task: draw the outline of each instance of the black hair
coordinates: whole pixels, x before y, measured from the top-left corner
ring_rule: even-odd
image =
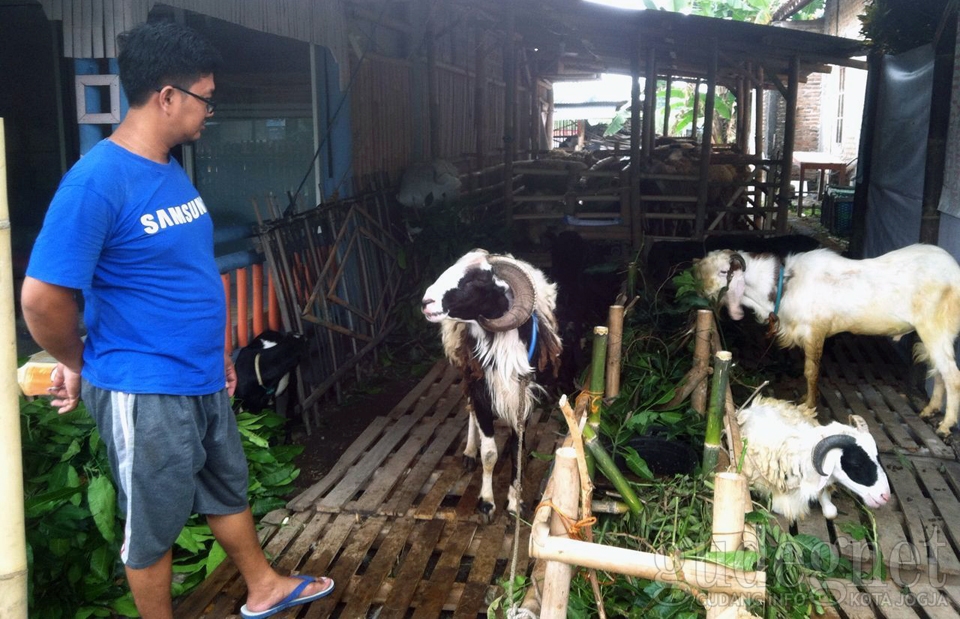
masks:
[[[131,106],[143,105],[153,92],[168,84],[186,89],[203,76],[213,74],[223,61],[220,54],[201,34],[186,26],[168,21],[143,23],[117,36],[119,52],[118,61],[121,84]]]

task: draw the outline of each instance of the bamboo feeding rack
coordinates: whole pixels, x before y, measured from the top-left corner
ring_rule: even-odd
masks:
[[[743,599],[766,600],[766,572],[740,570],[698,560],[680,560],[666,555],[619,548],[593,543],[589,528],[591,520],[592,488],[583,449],[579,415],[589,412],[596,417],[594,402],[600,398],[592,391],[598,380],[594,372],[590,395],[578,399],[577,414],[573,413],[563,396],[560,403],[571,432],[556,453],[554,469],[534,518],[529,544],[529,555],[539,560],[533,571],[534,584],[524,601],[524,609],[538,611],[543,619],[565,617],[573,565],[649,579],[679,587],[696,597],[706,608],[709,619],[719,619],[742,610]],[[736,472],[718,472],[715,477],[714,512],[712,545],[715,551],[730,552],[755,543],[754,535],[745,524],[744,514],[752,509],[746,479]],[[729,417],[732,412],[726,405],[732,403],[725,371],[729,364],[730,353],[722,351],[716,355],[719,361],[712,405],[725,419],[725,426],[736,425]],[[688,379],[689,395],[708,374],[699,357],[709,357],[713,314],[698,314],[698,345],[694,371],[703,375],[694,385]],[[621,340],[618,334],[613,350],[609,350],[606,337],[598,338],[607,356],[606,370],[619,372]],[[610,331],[622,334],[623,306],[614,306],[609,313],[609,328],[596,328],[603,337]],[[605,616],[595,574],[590,572],[601,618]],[[584,526],[586,540],[577,539],[579,527],[568,524],[579,520]],[[619,389],[619,381],[607,379],[607,386]],[[535,591],[542,581],[542,597],[537,601]],[[584,418],[587,430],[594,419]]]

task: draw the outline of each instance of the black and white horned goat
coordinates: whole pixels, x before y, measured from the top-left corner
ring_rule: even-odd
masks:
[[[955,361],[954,342],[960,330],[960,266],[950,254],[938,246],[915,244],[871,259],[851,260],[824,249],[790,255],[782,260],[774,255],[722,250],[710,252],[694,269],[704,294],[712,298],[722,297],[732,318],[739,321],[744,315],[743,306],[752,309],[760,323],[772,318],[781,347],[803,347],[805,359],[804,373],[807,383],[806,405],[816,407],[819,368],[825,338],[841,332],[898,337],[915,331],[920,339],[914,350],[915,359],[928,362],[929,373],[934,379],[934,389],[929,403],[919,415],[926,418],[941,409],[946,392],[946,414],[937,431],[946,436],[957,422],[960,409],[960,372]]]
[[[830,485],[838,483],[854,492],[871,508],[883,506],[890,498],[889,481],[878,460],[877,446],[863,419],[855,415],[851,415],[852,427],[835,421],[823,427],[817,423],[815,411],[809,407],[771,398],[758,397],[751,405],[738,413],[737,419],[746,443],[743,472],[754,489],[771,497],[773,510],[791,521],[805,518],[809,513],[811,500],[819,500],[824,517],[831,519],[837,516],[837,509],[830,499]]]
[[[478,248],[463,256],[426,289],[422,302],[422,311],[429,322],[440,323],[444,351],[451,364],[462,373],[470,417],[464,459],[465,466],[475,467],[478,452],[484,469],[478,511],[491,521],[496,509],[493,495],[492,476],[498,456],[494,435],[494,418],[506,420],[512,430],[514,481],[509,490],[508,511],[515,514],[521,507],[516,491],[516,472],[523,452],[516,435],[544,391],[537,377],[557,373],[561,346],[555,317],[556,285],[548,281],[542,272],[531,265],[508,255],[493,255]]]

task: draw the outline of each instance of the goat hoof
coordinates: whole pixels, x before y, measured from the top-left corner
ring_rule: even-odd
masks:
[[[933,416],[933,415],[936,411],[934,409],[927,407],[922,410],[919,414],[920,419],[921,418],[927,418]]]
[[[938,427],[936,433],[942,437],[947,437],[951,435],[952,431],[952,424],[948,425],[942,422]]]
[[[464,455],[462,462],[463,468],[468,471],[474,471],[477,467],[478,461],[476,457],[473,457]]]
[[[496,512],[496,508],[494,504],[490,502],[481,499],[478,504],[477,511],[480,514],[483,524],[488,525],[492,523]]]
[[[519,516],[521,520],[526,521],[530,521],[530,514],[527,506],[525,502],[520,502],[518,508],[508,508],[507,512],[509,516],[511,525],[515,522],[516,517],[519,510]]]

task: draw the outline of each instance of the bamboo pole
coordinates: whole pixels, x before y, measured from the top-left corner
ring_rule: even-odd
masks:
[[[732,354],[727,351],[719,351],[715,356],[714,373],[710,396],[710,404],[708,414],[704,445],[702,471],[705,476],[712,476],[717,467],[721,448],[721,429],[722,431],[729,369],[732,359]]]
[[[741,549],[744,536],[744,517],[745,513],[744,492],[747,486],[745,478],[740,473],[722,472],[716,474],[714,482],[714,492],[712,550],[718,552],[733,552]],[[707,619],[717,619],[730,608],[736,605],[735,599],[730,594],[713,592],[706,596]]]
[[[623,331],[624,305],[610,305],[608,313],[608,349],[606,361],[605,392],[605,397],[610,398],[616,397],[620,393],[621,363]]]
[[[590,385],[587,393],[588,401],[588,423],[594,426],[596,431],[600,418],[600,411],[605,383],[604,375],[609,333],[609,328],[602,326],[595,326],[594,331]]]
[[[4,123],[0,117],[0,279],[0,315],[2,319],[3,341],[7,342],[2,354],[2,381],[0,387],[7,403],[0,417],[0,495],[11,500],[11,507],[0,511],[0,594],[0,617],[12,619],[27,619],[27,583],[28,577],[26,553],[24,510],[22,499],[24,495],[18,389],[16,380],[17,360],[12,275],[11,235],[7,191]]]
[[[717,564],[691,559],[676,559],[670,556],[626,549],[551,536],[545,519],[552,513],[544,508],[545,515],[539,512],[532,526],[530,542],[530,556],[550,561],[559,561],[575,565],[658,581],[678,586],[684,585],[707,591],[726,593],[763,601],[766,596],[766,574],[761,571],[750,572],[728,568]]]
[[[555,479],[554,492],[551,501],[555,507],[551,511],[549,530],[551,536],[567,537],[568,532],[561,514],[576,521],[579,486],[575,449],[568,447],[561,447],[556,452],[553,474]],[[548,561],[545,568],[541,614],[541,619],[564,619],[567,615],[567,605],[573,568],[570,564],[556,561]]]
[[[702,309],[697,311],[695,338],[694,367],[698,372],[702,372],[704,378],[695,386],[691,395],[691,405],[701,415],[705,414],[708,390],[705,378],[709,371],[711,347],[711,334],[714,328],[713,319],[713,314],[711,310]]]

